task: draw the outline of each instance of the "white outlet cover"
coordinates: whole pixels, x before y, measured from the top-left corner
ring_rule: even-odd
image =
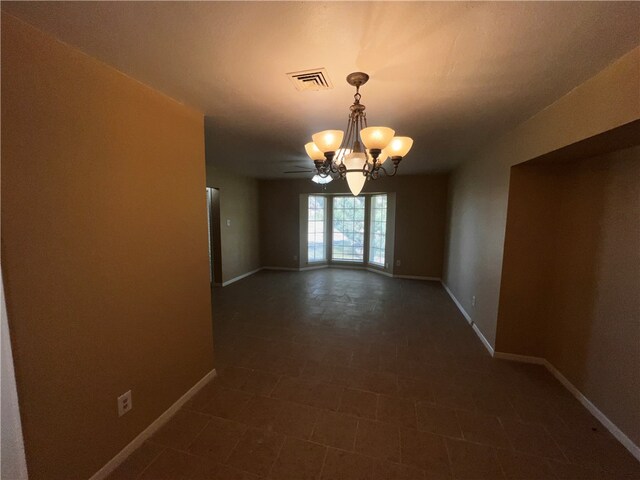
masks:
[[[118,408],[118,416],[122,416],[130,410],[132,409],[132,399],[131,390],[130,390],[119,396],[117,400]]]
[[[227,219],[226,222],[227,227],[230,227],[231,225],[231,220],[229,219]]]

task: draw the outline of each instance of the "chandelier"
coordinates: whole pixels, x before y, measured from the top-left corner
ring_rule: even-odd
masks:
[[[339,130],[325,130],[312,135],[312,142],[305,144],[305,150],[314,163],[317,177],[345,178],[354,197],[360,194],[366,180],[375,180],[383,173],[388,176],[394,176],[397,172],[400,162],[411,148],[413,141],[410,137],[395,137],[395,132],[392,128],[378,126],[368,127],[364,105],[360,103],[361,95],[358,89],[368,81],[369,76],[362,72],[355,72],[348,75],[346,81],[357,89],[351,107],[346,132]],[[394,168],[388,170],[382,165],[389,156]]]

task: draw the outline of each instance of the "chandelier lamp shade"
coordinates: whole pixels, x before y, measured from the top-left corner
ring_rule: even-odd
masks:
[[[346,180],[353,195],[358,196],[366,181],[378,179],[381,175],[394,176],[397,172],[400,163],[412,147],[413,140],[405,136],[396,136],[393,129],[381,126],[368,127],[364,105],[360,103],[361,95],[358,89],[368,81],[369,76],[362,72],[354,72],[347,76],[347,82],[357,89],[351,107],[346,131],[336,130],[325,130],[312,135],[312,141],[305,145],[306,153],[314,163],[317,178],[341,178]],[[388,170],[382,165],[390,156],[393,168]]]

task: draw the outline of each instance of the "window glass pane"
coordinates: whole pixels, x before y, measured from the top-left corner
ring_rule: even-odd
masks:
[[[365,206],[364,197],[349,197],[337,196],[333,197],[332,254],[332,260],[337,261],[341,261],[364,262],[364,212]]]
[[[307,248],[308,262],[317,262],[326,260],[326,248],[325,235],[326,203],[326,197],[310,195],[308,198],[308,232],[307,239],[308,243]]]
[[[371,202],[369,255],[369,263],[384,267],[385,263],[386,231],[387,195],[383,194],[381,195],[374,195]]]

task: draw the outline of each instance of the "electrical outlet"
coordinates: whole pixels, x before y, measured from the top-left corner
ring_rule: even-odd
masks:
[[[472,296],[472,302],[471,302],[473,307],[477,306],[476,305],[476,296]]]
[[[385,269],[388,269],[389,267],[389,263],[387,262],[385,262]]]
[[[232,220],[228,219],[226,221],[226,226],[229,227],[231,226],[231,221]]]
[[[131,389],[125,393],[119,396],[117,400],[118,408],[118,414],[120,417],[132,409],[132,402]]]
[[[401,260],[396,260],[395,265],[397,266],[401,266]]]

